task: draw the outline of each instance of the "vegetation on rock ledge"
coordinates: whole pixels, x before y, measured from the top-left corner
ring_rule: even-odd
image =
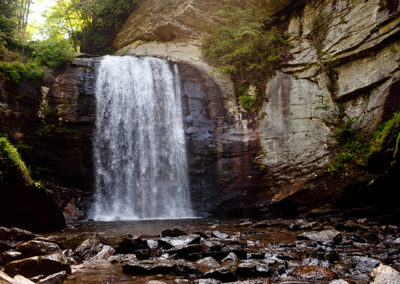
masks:
[[[18,174],[20,175],[27,185],[32,185],[33,181],[31,178],[29,171],[18,152],[14,146],[9,142],[7,138],[3,137],[0,137],[0,184],[7,182],[7,176],[12,169],[17,170]]]
[[[288,36],[282,33],[278,27],[274,23],[274,19],[267,17],[265,12],[261,10],[249,9],[246,4],[236,0],[229,1],[224,10],[218,12],[220,23],[204,41],[203,47],[205,56],[210,60],[213,65],[217,66],[216,70],[221,73],[230,75],[237,87],[252,84],[263,90],[266,81],[276,66],[284,60],[288,55]],[[251,109],[250,105],[254,105],[253,98],[249,98],[238,95],[243,106],[247,110]]]
[[[373,173],[378,173],[384,171],[390,167],[394,166],[398,162],[400,154],[399,148],[400,146],[400,112],[395,112],[391,119],[384,123],[369,137],[363,136],[359,130],[352,127],[353,120],[346,121],[344,125],[335,131],[335,137],[337,144],[341,150],[336,156],[332,162],[328,164],[328,172],[332,174],[339,173],[353,165],[360,166]]]

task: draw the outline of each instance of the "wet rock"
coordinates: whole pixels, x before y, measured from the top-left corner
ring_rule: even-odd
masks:
[[[360,274],[365,274],[369,275],[373,270],[375,268],[380,264],[380,261],[364,256],[352,256],[351,258],[353,261],[355,265],[355,271],[356,269],[359,273]]]
[[[148,248],[152,249],[156,249],[158,246],[158,241],[156,240],[152,240],[148,239],[150,240],[146,240]]]
[[[11,261],[16,260],[22,257],[21,254],[22,256],[21,252],[20,252],[13,250],[7,250],[9,251],[2,252],[0,255],[0,265],[4,264]]]
[[[141,250],[136,250],[135,253],[136,257],[140,260],[147,260],[153,257],[159,257],[157,256],[161,255],[161,251],[148,249],[145,249]]]
[[[54,255],[40,256],[32,257],[20,260],[10,262],[5,265],[5,272],[11,276],[14,276],[19,274],[29,278],[39,275],[43,275],[46,276],[57,273],[61,271],[67,271],[67,273],[71,273],[71,265],[67,264],[65,258],[58,254],[52,254]]]
[[[308,265],[317,266],[315,265],[322,266],[328,268],[330,266],[328,261],[324,261],[314,258],[307,258],[302,260],[302,265]]]
[[[290,275],[299,279],[310,280],[331,280],[335,278],[336,278],[336,274],[332,271],[322,266],[315,266],[308,265],[304,266],[299,266],[290,271],[289,274]]]
[[[196,280],[195,283],[198,284],[220,284],[221,282],[221,281],[214,279],[198,279],[200,280]]]
[[[73,255],[83,261],[84,260],[99,260],[106,259],[110,256],[114,254],[115,250],[112,247],[102,244],[98,238],[95,237],[90,239],[85,240],[82,244],[77,247]]]
[[[391,267],[386,265],[380,264],[379,266],[372,271],[371,276],[374,280],[370,283],[373,284],[396,284],[400,283],[400,273],[396,270]]]
[[[263,252],[259,252],[257,253],[252,253],[248,254],[248,258],[251,259],[264,259],[265,257],[265,253]]]
[[[227,267],[223,267],[221,268],[215,269],[207,272],[203,274],[200,278],[206,279],[209,278],[215,279],[219,280],[223,282],[229,282],[236,281],[237,279],[236,275],[228,268]]]
[[[216,238],[222,239],[226,239],[230,236],[228,234],[220,232],[221,231],[216,230],[212,232],[211,235]]]
[[[68,275],[66,271],[61,271],[61,272],[47,276],[46,278],[42,279],[36,283],[40,284],[62,284],[67,277]]]
[[[114,264],[119,263],[126,263],[131,261],[136,260],[136,255],[134,254],[116,254],[118,255],[113,255],[108,258],[108,262],[109,261]]]
[[[3,252],[11,249],[15,249],[15,248],[18,244],[18,242],[12,241],[0,241],[0,252]]]
[[[192,266],[186,263],[178,262],[164,260],[162,261],[143,261],[128,263],[123,266],[123,272],[127,274],[138,275],[148,275],[167,274],[177,276],[188,276],[192,274],[199,275],[199,271]]]
[[[31,284],[35,283],[26,278],[20,275],[17,275],[13,278],[1,271],[0,272],[0,283],[5,284]]]
[[[276,257],[282,260],[295,260],[299,259],[299,256],[297,254],[290,252],[283,252],[278,254],[277,253]]]
[[[173,229],[167,229],[163,231],[162,230],[161,236],[164,237],[175,237],[184,236],[188,234],[182,230],[178,229],[179,228],[175,228]]]
[[[202,246],[197,244],[193,244],[195,245],[179,246],[177,246],[167,251],[170,255],[174,254],[176,258],[184,258],[189,254],[200,252],[204,251],[203,250]]]
[[[143,261],[139,262],[134,262],[126,264],[123,267],[123,272],[128,274],[137,275],[148,275],[167,274],[171,274],[174,270],[175,264],[174,262],[164,261],[154,262],[156,261]]]
[[[231,245],[224,247],[222,250],[222,252],[226,252],[227,254],[227,255],[232,252],[232,253],[236,254],[236,256],[240,259],[247,259],[247,251],[240,245]]]
[[[36,235],[29,231],[16,228],[12,228],[0,227],[0,240],[9,241],[28,241],[33,239],[37,236]]]
[[[241,263],[237,268],[235,272],[238,276],[248,277],[257,276],[263,277],[267,277],[271,276],[271,273],[267,264],[264,264],[256,262],[250,262],[246,263]]]
[[[220,268],[220,264],[213,258],[211,257],[208,257],[201,259],[196,262],[196,265],[200,272],[204,273],[213,269],[215,269]]]
[[[118,244],[118,245],[115,252],[117,254],[129,254],[133,253],[137,250],[149,249],[148,248],[147,241],[146,241],[141,238],[137,238],[133,239],[131,238],[133,237],[129,236],[125,238],[124,238],[122,242]]]
[[[239,261],[239,259],[237,255],[235,253],[231,252],[223,259],[222,258],[222,262],[229,263],[234,263]]]
[[[186,236],[174,237],[166,237],[161,239],[161,241],[162,241],[172,246],[172,247],[179,246],[184,246],[194,244],[199,244],[201,239],[200,236],[196,235],[184,235]]]
[[[298,239],[303,240],[311,240],[323,243],[330,242],[335,242],[340,240],[341,238],[341,234],[339,231],[333,230],[322,230],[324,231],[319,231],[317,232],[313,231],[309,232],[305,232],[297,236]]]
[[[315,221],[309,222],[303,219],[297,219],[299,220],[295,220],[292,224],[290,224],[289,228],[292,230],[309,230],[313,228],[313,227],[317,225],[317,221],[316,223]]]
[[[43,241],[34,239],[27,242],[25,242],[21,244],[16,247],[16,250],[22,253],[23,257],[28,258],[28,257],[46,255],[54,254],[59,253],[63,253],[58,245],[51,242]]]

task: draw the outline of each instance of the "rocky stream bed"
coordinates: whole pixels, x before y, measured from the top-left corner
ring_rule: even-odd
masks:
[[[400,227],[388,224],[380,224],[368,219],[325,218],[319,219],[267,220],[263,221],[241,220],[234,221],[192,220],[157,220],[122,222],[77,222],[70,224],[66,230],[39,235],[15,228],[0,228],[0,283],[149,283],[153,284],[168,283],[219,283],[223,282],[248,283],[400,283]]]

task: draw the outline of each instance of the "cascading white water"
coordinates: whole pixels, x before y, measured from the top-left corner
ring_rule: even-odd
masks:
[[[177,65],[172,67],[168,61],[149,57],[140,58],[132,57],[106,56],[101,62],[98,72],[96,84],[96,128],[94,145],[95,187],[96,185],[95,201],[88,217],[102,221],[148,219],[168,219],[193,217],[190,199],[187,162],[182,114],[180,80]]]

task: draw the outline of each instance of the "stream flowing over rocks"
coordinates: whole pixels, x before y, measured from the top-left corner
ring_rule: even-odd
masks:
[[[333,284],[364,283],[398,284],[400,277],[400,241],[400,227],[386,224],[381,224],[365,219],[346,219],[332,217],[323,219],[281,219],[258,221],[247,220],[228,221],[198,220],[130,221],[110,223],[88,221],[72,223],[63,231],[42,236],[14,228],[0,228],[0,262],[3,272],[0,272],[0,279],[8,283],[192,283],[304,283],[329,283]]]

